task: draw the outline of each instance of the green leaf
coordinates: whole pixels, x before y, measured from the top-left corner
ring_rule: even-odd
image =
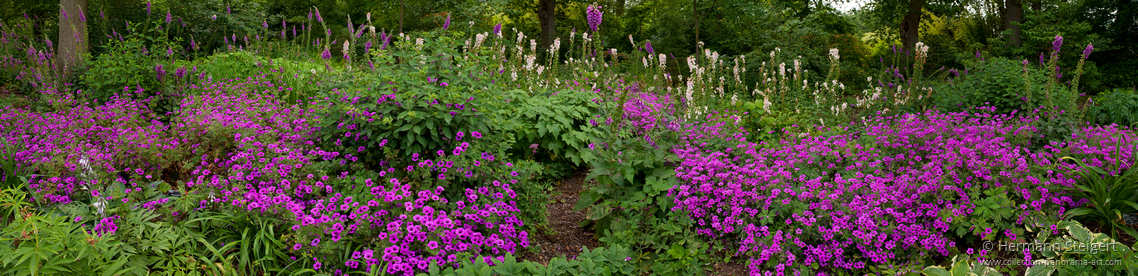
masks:
[[[1050,265],[1046,265],[1042,264],[1037,260],[1035,265],[1025,271],[1025,276],[1050,276],[1056,271],[1056,267]]]
[[[573,211],[578,211],[583,210],[593,205],[593,204],[601,196],[594,191],[589,191],[583,194],[582,194],[579,200],[575,206]]]
[[[1088,230],[1080,225],[1073,225],[1066,228],[1071,235],[1078,241],[1085,241],[1089,240],[1090,236]]]
[[[922,274],[928,276],[952,276],[954,275],[950,274],[948,270],[941,266],[930,266],[921,271]]]

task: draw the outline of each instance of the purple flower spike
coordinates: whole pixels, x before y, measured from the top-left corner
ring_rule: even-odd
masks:
[[[1053,52],[1057,55],[1058,51],[1059,52],[1063,42],[1063,38],[1059,35],[1056,35],[1055,39],[1053,43]]]
[[[442,27],[444,30],[448,29],[451,23],[451,18],[449,14],[448,15]]]
[[[645,48],[648,54],[653,54],[654,52],[653,48],[650,41],[646,42]]]
[[[587,21],[592,31],[595,32],[599,30],[599,27],[602,22],[603,18],[603,13],[601,10],[602,7],[595,4],[591,4],[591,5],[587,7],[586,13],[587,17]]]
[[[502,25],[503,24],[499,23],[498,24],[494,26],[493,33],[496,35],[500,34],[501,32]]]
[[[1092,44],[1088,44],[1084,51],[1083,52],[1083,59],[1087,59],[1088,58],[1090,53],[1092,52],[1094,48]]]
[[[150,1],[147,1],[146,6],[147,14],[148,16],[151,15],[151,5],[152,5]]]
[[[160,64],[155,66],[156,77],[158,81],[162,81],[162,79],[165,73],[163,66],[163,65]]]
[[[323,53],[321,55],[322,58],[326,60],[330,59],[331,57],[330,51],[327,49],[325,49]]]

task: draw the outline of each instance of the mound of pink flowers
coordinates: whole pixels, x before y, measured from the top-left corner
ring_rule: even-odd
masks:
[[[746,133],[724,121],[690,126],[676,152],[683,161],[676,170],[680,183],[669,192],[676,197],[674,210],[687,212],[697,222],[699,234],[735,242],[737,254],[750,257],[752,274],[783,274],[791,271],[816,272],[859,270],[880,265],[905,265],[917,255],[935,254],[944,256],[973,249],[955,244],[957,232],[989,239],[1027,241],[1022,235],[1024,225],[1040,228],[1033,218],[1054,216],[1079,203],[1057,190],[1055,185],[1072,186],[1077,176],[1062,173],[1075,168],[1071,163],[1055,163],[1061,156],[1076,156],[1097,167],[1114,161],[1115,143],[1132,143],[1138,137],[1131,131],[1108,127],[1087,127],[1078,132],[1069,144],[1053,144],[1036,153],[1019,146],[1037,132],[1029,123],[1038,117],[993,116],[980,113],[929,113],[875,118],[847,134],[830,137],[809,136],[798,140],[784,140],[776,144],[756,144],[745,141]],[[1004,222],[977,214],[977,203],[989,191],[1014,203],[1013,215]],[[1134,155],[1129,149],[1121,150],[1123,160]],[[1134,164],[1122,163],[1124,169]]]
[[[161,179],[179,180],[172,188],[202,199],[197,209],[238,211],[285,219],[292,256],[315,256],[311,262],[316,270],[370,271],[372,265],[387,263],[387,272],[408,275],[426,270],[432,260],[442,265],[457,265],[460,260],[475,258],[487,262],[528,245],[526,232],[522,230],[509,178],[466,190],[461,199],[443,198],[443,188],[417,183],[418,189],[400,181],[418,170],[446,171],[450,167],[455,176],[475,168],[459,168],[451,162],[425,160],[418,166],[396,173],[394,168],[378,172],[377,179],[349,176],[348,164],[356,159],[351,153],[329,152],[316,147],[313,109],[286,105],[260,89],[272,84],[263,78],[205,83],[191,87],[196,92],[180,101],[180,111],[166,124],[159,122],[144,102],[116,96],[108,104],[97,106],[77,105],[66,110],[43,113],[11,108],[0,109],[0,132],[9,140],[24,146],[15,154],[21,167],[39,167],[39,175],[30,184],[37,202],[48,204],[107,201],[150,209],[161,208],[168,199],[146,202],[141,188]],[[330,263],[323,252],[349,241],[368,244],[353,253],[350,259]],[[114,235],[116,215],[95,218],[95,233]],[[462,143],[449,153],[453,156],[468,154],[469,143]],[[115,182],[124,183],[125,191],[111,189]],[[166,211],[167,219],[177,219],[179,213]]]

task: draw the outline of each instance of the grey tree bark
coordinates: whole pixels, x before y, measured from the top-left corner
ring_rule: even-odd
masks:
[[[1003,26],[1004,30],[1012,30],[1012,34],[1009,38],[1009,45],[1017,47],[1021,45],[1021,39],[1022,35],[1019,26],[1023,19],[1023,4],[1022,0],[1005,0],[1005,9],[1003,17]]]
[[[556,0],[540,0],[538,4],[538,10],[537,12],[541,29],[540,42],[542,49],[549,49],[549,47],[552,43],[556,34]]]
[[[899,29],[902,42],[904,49],[912,49],[919,40],[919,35],[918,31],[922,13],[922,11],[925,0],[910,0],[907,12],[903,20]]]

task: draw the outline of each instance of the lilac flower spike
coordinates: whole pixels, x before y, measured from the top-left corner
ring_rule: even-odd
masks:
[[[1063,39],[1060,35],[1056,35],[1055,39],[1053,43],[1053,51],[1057,54],[1060,50],[1063,43]]]
[[[650,41],[646,42],[645,48],[648,54],[653,54],[654,52],[653,48]]]
[[[494,26],[493,33],[496,35],[500,34],[501,32],[502,25],[503,24],[499,23],[498,24]]]
[[[146,6],[147,14],[148,16],[151,15],[151,5],[152,5],[150,1],[147,1]]]
[[[599,30],[599,26],[602,22],[603,18],[603,13],[601,10],[602,7],[594,3],[587,7],[586,13],[587,17],[587,21],[592,31],[595,32]]]
[[[1083,59],[1087,59],[1093,50],[1094,48],[1092,44],[1088,44],[1084,51],[1083,52]]]
[[[448,14],[446,19],[443,25],[442,29],[446,30],[447,29],[448,29],[451,23],[451,16]]]

